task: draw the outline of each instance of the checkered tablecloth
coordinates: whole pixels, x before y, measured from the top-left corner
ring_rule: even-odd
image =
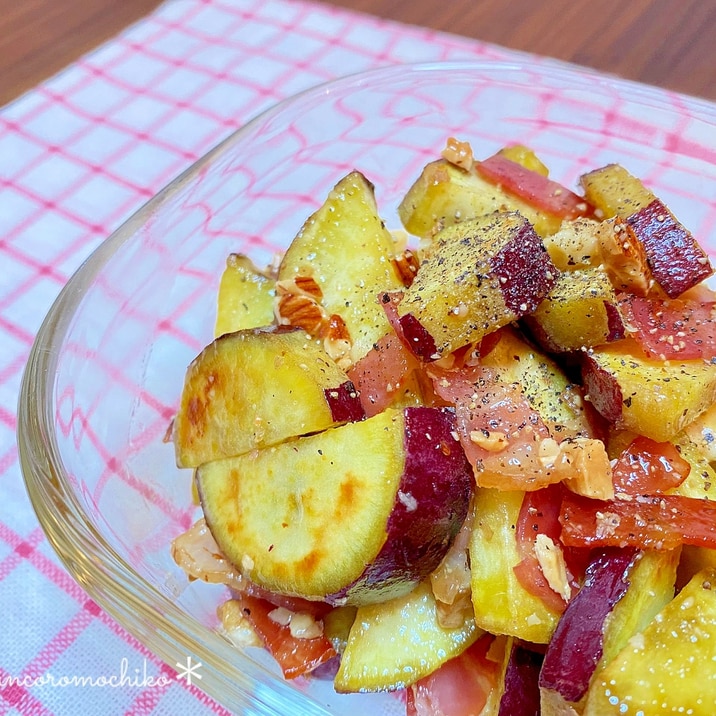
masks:
[[[266,107],[302,89],[340,75],[387,64],[452,59],[516,58],[516,53],[478,42],[387,22],[312,3],[288,0],[171,0],[142,21],[0,111],[0,523],[0,714],[195,714],[224,712],[198,689],[187,685],[93,603],[60,565],[40,529],[22,483],[15,440],[15,412],[21,376],[36,330],[58,291],[84,258],[130,214],[216,143]],[[121,687],[106,685],[102,679],[123,677]],[[85,685],[68,685],[65,680],[87,678]]]

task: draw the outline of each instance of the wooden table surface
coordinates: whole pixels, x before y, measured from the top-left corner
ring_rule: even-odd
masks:
[[[716,101],[716,1],[706,0],[442,0],[330,0],[336,5],[400,21],[465,35],[509,47],[567,60],[633,79]],[[73,60],[156,7],[162,0],[0,0],[0,106],[59,70]]]

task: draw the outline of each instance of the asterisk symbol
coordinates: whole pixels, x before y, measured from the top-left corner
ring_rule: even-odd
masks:
[[[198,669],[203,665],[200,663],[192,664],[192,657],[188,655],[185,666],[178,662],[175,664],[178,668],[176,679],[186,679],[187,685],[192,686],[192,677],[195,677],[200,680],[202,679],[202,675],[198,673]]]

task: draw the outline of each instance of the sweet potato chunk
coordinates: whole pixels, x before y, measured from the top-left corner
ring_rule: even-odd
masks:
[[[472,596],[476,622],[478,626],[495,634],[508,634],[533,643],[547,643],[559,619],[559,613],[548,608],[542,599],[528,592],[521,584],[513,570],[521,560],[516,539],[515,529],[525,493],[518,491],[510,492],[484,488],[479,488],[475,500],[476,518],[470,546],[470,558],[472,577]]]
[[[651,438],[658,442],[668,441],[694,420],[712,404],[716,396],[716,365],[697,360],[665,362],[645,358],[632,341],[626,340],[596,348],[584,354],[583,379],[590,401],[605,418],[617,426]]]
[[[582,701],[595,674],[599,672],[626,643],[628,639],[641,629],[673,598],[678,552],[644,552],[630,548],[626,549],[605,550],[598,554],[587,569],[584,585],[569,604],[558,625],[546,653],[540,677],[543,700],[547,703],[557,700],[550,692],[556,692],[561,699],[579,710],[578,704]]]
[[[410,347],[423,360],[435,360],[504,326],[534,309],[554,284],[558,274],[540,239],[526,220],[516,212],[492,214],[444,229],[436,238],[435,248],[421,267],[412,285],[406,290],[398,308],[401,326]]]
[[[676,597],[649,624],[645,629],[633,637],[629,642],[598,676],[590,688],[584,712],[585,716],[615,716],[625,713],[654,713],[654,705],[662,713],[712,714],[716,705],[716,671],[712,668],[716,655],[716,569],[705,569],[697,574]]]
[[[421,407],[386,411],[364,421],[349,424],[233,458],[208,462],[197,469],[198,492],[208,525],[224,555],[251,581],[269,591],[342,605],[381,602],[406,593],[438,566],[467,515],[473,485],[470,467],[453,435],[454,419],[448,411]]]
[[[703,457],[710,462],[716,463],[716,404],[711,406],[689,425],[686,432],[689,440],[693,442],[695,446]]]
[[[382,691],[404,688],[430,673],[451,658],[465,651],[482,633],[476,626],[472,617],[467,616],[461,625],[451,628],[443,628],[438,621],[437,605],[428,582],[423,582],[411,593],[385,603],[360,607],[350,632],[334,684],[337,692]]]
[[[708,257],[691,234],[674,216],[669,210],[641,181],[619,165],[612,164],[584,175],[581,179],[587,199],[599,209],[605,218],[617,217],[625,221],[628,229],[642,245],[654,280],[667,296],[675,298],[713,273]]]
[[[547,178],[549,172],[547,166],[543,163],[532,149],[522,144],[511,144],[504,147],[498,151],[499,155],[516,163],[529,170],[537,173]]]
[[[465,170],[445,160],[439,160],[427,164],[402,201],[399,207],[399,215],[405,229],[412,234],[424,238],[429,238],[442,229],[458,223],[498,211],[519,211],[534,227],[539,236],[546,236],[558,230],[563,220],[561,216],[552,215],[508,193],[498,186],[479,175],[475,169]]]
[[[626,218],[627,223],[644,248],[653,277],[667,296],[676,298],[711,275],[713,271],[707,255],[698,244],[690,232],[680,223],[660,200],[656,200]]]
[[[639,179],[631,174],[623,167],[617,164],[611,164],[584,174],[580,179],[587,200],[601,212],[603,218],[607,219],[616,216],[626,218],[640,209],[649,205],[657,198]]]
[[[605,271],[595,268],[576,271],[562,272],[552,289],[531,315],[524,318],[534,336],[545,349],[554,352],[565,352],[604,344],[623,338],[625,334],[625,329],[618,305],[617,296]]]
[[[508,638],[507,643],[504,675],[501,681],[501,691],[499,705],[498,716],[533,716],[539,712],[540,704],[540,696],[538,684],[538,679],[542,661],[542,654],[532,650],[513,638]]]
[[[543,242],[555,266],[561,271],[570,271],[598,267],[602,262],[601,237],[604,232],[611,229],[604,223],[589,219],[582,218],[572,221],[564,222],[558,232],[544,238]]]

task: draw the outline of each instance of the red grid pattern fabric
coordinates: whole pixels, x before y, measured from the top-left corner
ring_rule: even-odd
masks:
[[[205,152],[261,110],[298,91],[340,75],[386,64],[453,59],[521,59],[525,56],[485,44],[303,2],[283,0],[175,0],[0,112],[0,327],[3,349],[0,353],[0,597],[6,625],[0,632],[0,714],[194,714],[226,712],[194,686],[189,686],[101,610],[59,564],[32,511],[21,480],[15,443],[15,410],[22,371],[35,334],[54,297],[85,257],[129,215]],[[60,686],[62,677],[116,678],[121,686]],[[710,215],[698,217],[703,228],[716,226],[715,207]],[[691,141],[674,127],[672,136],[682,149]],[[670,102],[688,104],[693,100],[669,94]],[[659,180],[669,183],[667,166]],[[645,126],[635,120],[635,132]]]

